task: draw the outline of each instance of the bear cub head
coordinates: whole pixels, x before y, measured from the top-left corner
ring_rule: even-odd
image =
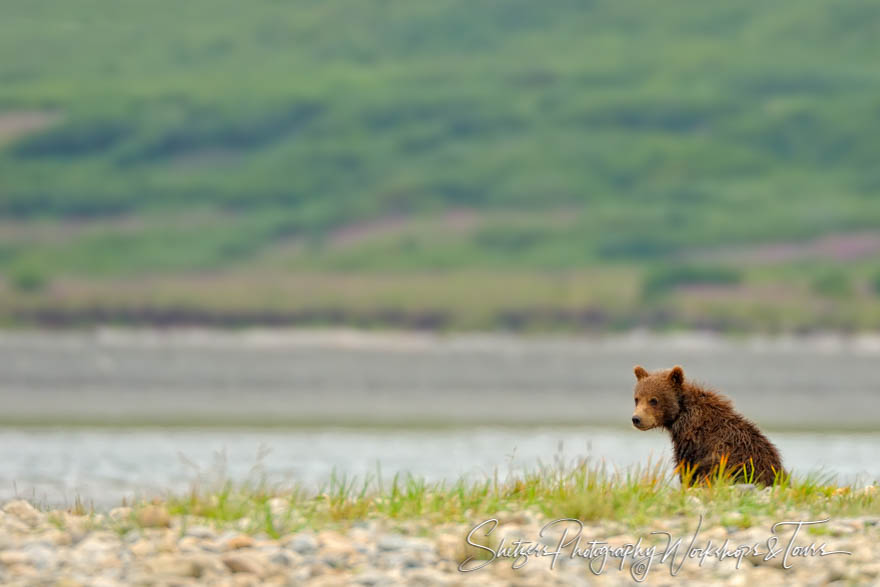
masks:
[[[641,366],[637,366],[633,369],[637,379],[634,394],[635,410],[632,417],[633,426],[640,430],[647,430],[658,427],[669,427],[677,418],[681,410],[681,401],[684,378],[683,370],[680,366],[676,366],[671,369],[650,373]]]

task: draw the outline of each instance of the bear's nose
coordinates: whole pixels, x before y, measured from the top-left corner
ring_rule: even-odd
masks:
[[[632,418],[632,422],[635,426],[639,426],[641,423],[641,418],[637,416],[633,416]]]

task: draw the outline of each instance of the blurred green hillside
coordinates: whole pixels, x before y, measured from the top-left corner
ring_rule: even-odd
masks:
[[[757,329],[880,327],[880,196],[880,3],[859,0],[714,3],[582,1],[260,1],[192,0],[181,2],[14,0],[4,3],[0,32],[0,314],[4,321],[64,324],[98,321],[246,323],[344,323],[434,327],[625,328],[638,325]]]

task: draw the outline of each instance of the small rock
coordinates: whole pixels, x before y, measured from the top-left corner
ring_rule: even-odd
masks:
[[[425,567],[424,562],[415,556],[405,556],[402,562],[402,567],[406,569],[417,569]]]
[[[429,587],[434,586],[444,586],[453,582],[441,572],[433,569],[420,569],[422,570],[415,571],[406,575],[407,581],[411,584]]]
[[[521,526],[530,524],[533,520],[532,514],[527,511],[523,510],[521,511],[504,511],[498,512],[496,517],[499,520],[499,524],[503,526],[508,524]]]
[[[7,535],[12,534],[26,534],[32,530],[32,526],[14,516],[6,516],[3,522],[3,533]]]
[[[232,550],[236,550],[244,548],[251,548],[254,544],[254,539],[247,535],[241,534],[231,538],[226,541],[226,545],[227,549]]]
[[[289,567],[293,565],[295,561],[294,556],[290,553],[283,550],[279,550],[272,555],[269,559],[271,563],[284,567]]]
[[[464,548],[465,540],[457,534],[443,533],[434,538],[435,548],[440,559],[448,561],[457,561],[464,553]],[[542,543],[546,540],[549,546],[553,546],[553,541],[552,537],[545,537],[541,539]]]
[[[74,542],[77,542],[82,539],[88,530],[89,520],[87,516],[81,516],[66,512],[61,512],[58,517],[62,527],[71,534]]]
[[[756,485],[752,483],[737,483],[732,487],[741,493],[744,493],[756,491]]]
[[[139,525],[146,528],[153,528],[168,527],[170,524],[170,516],[166,508],[160,505],[148,505],[138,513],[137,518]]]
[[[173,531],[166,530],[159,538],[160,539],[154,541],[157,547],[158,551],[168,553],[175,553],[179,550],[177,536]]]
[[[317,551],[318,547],[317,541],[313,535],[309,533],[299,533],[285,543],[285,547],[297,553],[303,555],[313,554]]]
[[[329,574],[332,568],[322,562],[317,562],[312,564],[305,568],[307,572],[306,574],[306,578],[309,579]]]
[[[118,538],[113,533],[96,531],[91,533],[78,544],[72,553],[77,563],[91,567],[114,568],[121,566],[121,562],[118,556],[119,548]]]
[[[9,567],[8,570],[10,574],[18,579],[31,578],[35,579],[39,576],[39,572],[31,566],[24,564],[20,564]],[[33,584],[29,581],[25,583],[16,583],[22,585]]]
[[[348,567],[348,555],[337,553],[330,553],[322,556],[321,561],[330,568],[339,570]]]
[[[226,566],[220,561],[219,557],[206,554],[199,554],[195,555],[190,555],[186,558],[200,567],[202,575],[203,577],[206,573],[219,574],[225,574],[227,570]]]
[[[118,507],[110,510],[109,515],[110,519],[117,521],[123,521],[128,519],[131,517],[132,509],[129,507]]]
[[[40,523],[44,515],[39,512],[29,503],[23,500],[16,500],[8,503],[3,507],[3,511],[32,527]]]
[[[16,565],[25,565],[29,563],[29,559],[28,554],[22,551],[8,551],[0,552],[0,564],[9,567]]]
[[[190,536],[185,536],[179,540],[177,545],[179,550],[182,552],[197,552],[201,551],[202,541],[196,537]]]
[[[156,552],[156,548],[151,541],[144,540],[139,540],[139,541],[131,545],[130,550],[136,557],[141,558],[149,556]]]
[[[231,587],[260,587],[263,583],[260,579],[249,573],[244,573],[240,574],[234,574],[231,578]],[[336,583],[341,587],[342,583]]]
[[[830,534],[834,536],[840,536],[854,533],[858,530],[844,521],[832,520],[827,524],[827,529]]]
[[[33,543],[24,547],[23,551],[27,554],[30,564],[37,569],[44,570],[54,568],[57,563],[57,555],[55,549],[51,548],[47,545],[42,543]]]
[[[273,498],[269,499],[267,503],[269,506],[270,511],[273,516],[279,516],[286,513],[290,511],[291,505],[289,501],[282,498]]]
[[[48,543],[57,546],[67,546],[71,545],[73,541],[70,533],[55,529],[47,530],[43,535],[43,539]]]
[[[377,543],[377,546],[380,551],[396,551],[409,548],[411,541],[404,537],[398,534],[387,534],[380,537]]]
[[[223,556],[222,560],[228,569],[234,573],[249,573],[260,576],[265,568],[256,558],[243,554],[237,553],[235,554],[228,554]]]
[[[171,555],[160,555],[148,563],[154,574],[197,578],[201,576],[202,572],[202,568],[192,560]]]
[[[368,571],[354,577],[353,583],[357,585],[362,585],[368,587],[379,587],[387,585],[394,585],[398,583],[387,575],[374,571]]]
[[[206,526],[197,525],[197,526],[188,527],[185,533],[186,536],[190,536],[201,539],[209,539],[214,538],[216,534],[213,529]]]
[[[875,577],[880,577],[880,563],[870,563],[861,566],[861,572],[862,576],[874,578]]]
[[[223,552],[227,550],[224,543],[219,540],[206,540],[201,543],[200,547],[203,551],[215,553],[219,553]]]

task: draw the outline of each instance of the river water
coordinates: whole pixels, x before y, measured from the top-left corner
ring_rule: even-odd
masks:
[[[355,477],[409,473],[432,480],[479,479],[557,462],[585,459],[618,469],[670,458],[668,437],[661,431],[638,432],[629,426],[634,363],[653,369],[682,364],[686,375],[710,383],[733,399],[736,407],[760,425],[781,450],[786,466],[800,475],[821,474],[841,482],[871,483],[880,478],[880,381],[875,374],[880,356],[880,339],[869,337],[753,338],[733,340],[702,334],[659,336],[641,333],[599,338],[531,338],[479,335],[450,336],[345,332],[95,331],[62,333],[24,332],[0,334],[0,500],[18,494],[54,505],[72,503],[76,496],[106,508],[126,497],[146,497],[230,479],[321,487],[332,475]]]

